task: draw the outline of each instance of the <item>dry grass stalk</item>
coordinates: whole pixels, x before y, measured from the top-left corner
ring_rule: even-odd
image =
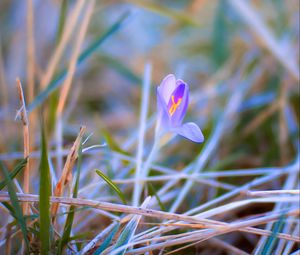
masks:
[[[35,51],[34,28],[34,12],[33,1],[31,0],[27,0],[27,50],[27,82],[26,87],[27,101],[31,103],[34,99],[35,93],[35,64],[36,66],[35,57]],[[34,110],[29,116],[29,122],[31,123],[30,130],[30,148],[34,147],[35,143],[34,139],[36,131],[36,123],[38,123],[37,118],[37,114]],[[30,163],[33,164],[33,162]]]
[[[136,214],[154,218],[172,220],[188,222],[198,224],[203,224],[206,228],[215,230],[213,233],[209,232],[209,237],[211,237],[235,231],[239,231],[261,235],[268,236],[272,235],[271,231],[249,227],[264,224],[269,221],[273,221],[281,217],[280,213],[268,216],[260,217],[261,218],[247,220],[235,223],[228,223],[192,216],[161,211],[150,209],[145,209],[140,207],[136,207],[124,205],[79,198],[73,198],[50,196],[50,202],[55,203],[59,203],[67,205],[82,206],[89,206],[91,207],[109,211],[126,213],[131,214]],[[37,202],[39,198],[38,195],[17,193],[20,202]],[[279,233],[277,238],[280,238],[297,242],[300,242],[300,237],[287,234]],[[2,202],[9,201],[9,195],[6,193],[0,193],[0,200]],[[299,210],[295,210],[285,213],[286,216],[299,216]],[[149,241],[143,238],[142,243]]]
[[[241,135],[246,136],[253,132],[265,121],[273,114],[278,110],[280,106],[278,102],[279,101],[274,101],[272,104],[265,109],[249,123],[243,131]]]
[[[185,243],[194,242],[194,245],[205,241],[217,236],[236,231],[240,231],[253,234],[265,236],[271,236],[273,235],[272,231],[265,230],[257,228],[249,227],[252,226],[263,224],[269,221],[273,221],[281,217],[281,214],[276,214],[278,215],[264,217],[253,220],[244,221],[236,223],[229,224],[223,228],[215,229],[212,232],[211,229],[203,230],[197,230],[192,232],[188,232],[184,235],[170,235],[168,241],[154,244],[148,247],[138,248],[132,251],[129,251],[128,254],[140,254],[146,252],[150,249],[154,250],[176,245],[181,245]],[[278,233],[277,237],[286,240],[291,240],[295,242],[300,242],[299,236],[295,236],[287,234],[282,233]],[[139,241],[129,244],[134,245],[145,243],[149,241],[157,241],[161,240],[165,241],[166,236],[150,239],[143,239]],[[295,210],[286,214],[287,215],[299,215],[299,210]],[[174,229],[174,228],[167,230],[170,231]]]
[[[287,163],[284,159],[288,158],[288,137],[289,139],[288,125],[286,121],[285,114],[285,109],[288,103],[288,94],[287,96],[288,90],[288,86],[289,80],[287,77],[286,79],[283,83],[280,89],[279,103],[280,107],[279,112],[279,124],[278,122],[279,130],[279,142],[281,146],[279,147],[280,149],[280,159],[281,165],[283,165]]]
[[[2,106],[6,107],[8,104],[8,89],[5,76],[6,77],[4,69],[4,65],[2,53],[1,38],[0,36],[0,84],[1,96],[0,98]]]
[[[55,69],[59,62],[63,52],[69,40],[70,39],[76,25],[80,14],[84,5],[85,1],[86,0],[78,0],[75,6],[73,11],[70,15],[66,23],[64,32],[60,41],[57,48],[52,56],[48,66],[45,74],[42,79],[40,87],[43,89],[48,85],[52,78],[55,71]]]
[[[300,190],[268,190],[266,191],[249,191],[248,190],[247,195],[252,196],[261,196],[278,195],[300,195]]]
[[[84,127],[81,127],[78,135],[72,147],[68,156],[60,178],[54,190],[54,196],[62,196],[64,191],[64,187],[69,183],[71,182],[72,170],[74,166],[76,160],[78,156],[78,150],[80,146],[81,141],[86,129],[86,127],[82,126]],[[54,203],[52,206],[51,211],[52,216],[53,214],[53,221],[55,220],[55,216],[57,212],[59,205],[58,203]]]
[[[33,5],[33,1],[31,0],[27,0],[27,97],[29,102],[32,102],[34,98],[34,79],[35,53],[34,32],[34,20]]]
[[[66,78],[62,86],[56,113],[56,117],[57,121],[56,126],[56,140],[57,162],[57,168],[60,173],[62,166],[62,158],[61,154],[62,150],[63,130],[62,132],[63,127],[62,114],[66,103],[67,97],[69,93],[76,68],[77,61],[80,53],[80,50],[86,34],[89,22],[91,18],[93,11],[94,4],[94,0],[89,2],[85,13],[83,19],[79,32],[78,36],[76,39],[72,55],[70,61]]]
[[[81,47],[85,37],[87,30],[93,11],[94,4],[94,0],[93,0],[88,3],[88,6],[84,16],[82,24],[79,30],[78,36],[76,39],[74,47],[72,56],[70,62],[67,74],[67,76],[62,87],[57,110],[57,116],[61,116],[62,113],[64,108],[69,91],[70,90],[72,81],[76,68],[77,61],[79,56]]]
[[[29,127],[29,123],[26,108],[25,100],[23,91],[21,83],[18,77],[16,80],[19,97],[19,98],[21,105],[20,117],[23,125],[23,138],[24,154],[24,158],[28,158],[27,164],[26,165],[24,169],[24,173],[23,188],[24,193],[29,193],[30,170],[30,162],[29,158],[30,150]],[[29,214],[29,207],[28,203],[24,203],[23,208],[23,212],[26,216],[27,215]]]

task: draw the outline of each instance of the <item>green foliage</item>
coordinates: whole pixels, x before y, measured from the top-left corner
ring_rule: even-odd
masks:
[[[149,195],[153,196],[154,195],[162,211],[167,211],[166,208],[162,202],[157,194],[155,189],[153,185],[149,182],[147,185],[148,186],[149,194]]]
[[[108,247],[115,235],[119,229],[120,227],[120,223],[117,223],[116,225],[109,234],[103,241],[101,245],[100,245],[94,253],[94,255],[99,255]]]
[[[219,1],[218,4],[217,12],[215,16],[214,29],[212,40],[213,40],[212,45],[212,56],[215,63],[217,67],[221,66],[225,61],[229,55],[229,32],[228,25],[226,21],[226,19],[227,1]]]
[[[40,251],[42,255],[49,254],[50,250],[50,233],[51,229],[50,210],[51,183],[50,170],[48,160],[47,144],[45,132],[43,123],[42,122],[41,143],[41,154],[39,170],[40,172],[40,177],[39,200],[39,211],[40,215],[39,219],[40,227],[40,239],[41,249]]]
[[[263,255],[269,255],[273,254],[273,249],[275,244],[278,239],[278,234],[281,230],[284,224],[285,214],[282,214],[278,221],[274,224],[272,232],[272,235],[268,237],[263,246],[260,253],[258,254]]]
[[[101,127],[101,133],[104,137],[110,149],[114,151],[118,152],[125,155],[129,155],[129,153],[123,150],[114,139],[112,135],[108,132],[108,130],[103,127]]]
[[[126,201],[125,196],[122,192],[118,187],[117,185],[113,183],[113,182],[110,178],[100,171],[101,170],[96,169],[96,173],[107,183],[112,190],[114,190],[119,197],[125,205],[126,203],[127,205]]]
[[[4,164],[0,160],[0,168],[3,174],[5,179],[5,183],[7,186],[11,204],[11,206],[7,203],[6,202],[6,207],[11,211],[12,215],[16,220],[21,230],[26,246],[26,254],[29,254],[29,241],[27,235],[28,233],[25,220],[23,214],[21,206],[20,206],[18,201],[18,197],[14,189],[14,186],[8,170]],[[18,168],[18,167],[19,166],[15,167]]]
[[[136,230],[137,226],[139,222],[140,216],[133,216],[133,217],[127,224],[121,233],[114,247],[114,251],[115,250],[120,247],[129,243],[131,240]],[[122,255],[126,253],[127,248],[124,248],[123,250],[116,254],[117,255]]]
[[[22,159],[15,167],[9,175],[10,180],[13,180],[23,168],[24,168],[27,163],[27,158],[23,159]],[[8,182],[6,178],[5,180],[0,182],[0,190],[1,190],[6,186]]]
[[[126,78],[129,81],[137,85],[142,83],[142,81],[141,77],[134,73],[128,66],[124,64],[120,61],[107,55],[103,55],[103,54],[98,57],[99,61],[110,67]]]

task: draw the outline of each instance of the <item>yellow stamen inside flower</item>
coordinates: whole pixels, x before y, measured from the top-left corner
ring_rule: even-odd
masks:
[[[171,96],[172,104],[169,110],[169,114],[172,116],[174,114],[181,103],[182,102],[182,98],[179,98],[177,102],[175,104],[175,100],[174,95]]]

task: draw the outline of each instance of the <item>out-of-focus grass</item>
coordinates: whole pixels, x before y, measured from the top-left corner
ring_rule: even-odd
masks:
[[[299,2],[295,0],[285,1],[274,0],[254,1],[226,0],[152,1],[95,1],[92,17],[89,21],[90,0],[28,1],[0,1],[0,159],[5,165],[0,181],[1,221],[0,250],[7,254],[25,251],[59,254],[179,254],[270,254],[290,254],[299,249],[299,101]],[[190,84],[190,103],[186,121],[194,121],[202,128],[205,138],[204,144],[195,144],[180,137],[166,136],[160,141],[154,142],[156,114],[156,87],[169,72]],[[15,84],[16,77],[20,77],[25,94],[22,105],[27,105],[29,135],[24,130],[16,112],[26,113],[24,107],[19,111],[20,103]],[[30,194],[22,194],[27,188],[23,169],[27,161],[28,145],[23,143],[29,136],[29,150]],[[47,135],[42,136],[37,111],[41,111],[46,122]],[[78,57],[75,49],[80,43],[84,24],[89,24]],[[87,141],[82,140],[83,133],[78,128],[87,125]],[[48,223],[51,205],[59,209]],[[29,205],[29,215],[23,215],[22,205]],[[58,197],[49,196],[59,189],[63,190]],[[101,169],[101,179],[93,170]],[[134,201],[127,204],[120,204],[120,196],[123,202]],[[74,74],[71,66],[75,63],[76,68]],[[62,89],[68,82],[71,88]]]

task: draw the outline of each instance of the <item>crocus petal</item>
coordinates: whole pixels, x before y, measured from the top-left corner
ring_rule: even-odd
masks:
[[[204,141],[204,137],[200,129],[196,124],[192,122],[188,122],[179,127],[173,129],[173,131],[182,136],[192,141],[197,143],[201,143]]]
[[[176,88],[176,79],[174,75],[173,74],[169,74],[169,75],[165,77],[158,88],[158,91],[160,95],[161,95],[164,100],[167,105],[168,103],[172,93]]]
[[[170,118],[170,124],[172,127],[176,127],[181,125],[183,119],[187,111],[189,99],[189,88],[187,84],[180,80],[178,80],[177,83],[177,87],[173,93],[172,93],[168,103],[168,109],[170,110],[171,107],[173,103],[172,100],[172,96],[174,96],[174,98],[173,98],[175,103],[178,103],[178,100],[181,100],[181,102],[174,113],[171,115],[169,112]]]
[[[159,92],[159,90],[157,87],[157,105],[158,119],[161,127],[165,128],[163,129],[168,129],[170,125],[169,126],[170,120],[168,112],[167,106],[164,100]]]

